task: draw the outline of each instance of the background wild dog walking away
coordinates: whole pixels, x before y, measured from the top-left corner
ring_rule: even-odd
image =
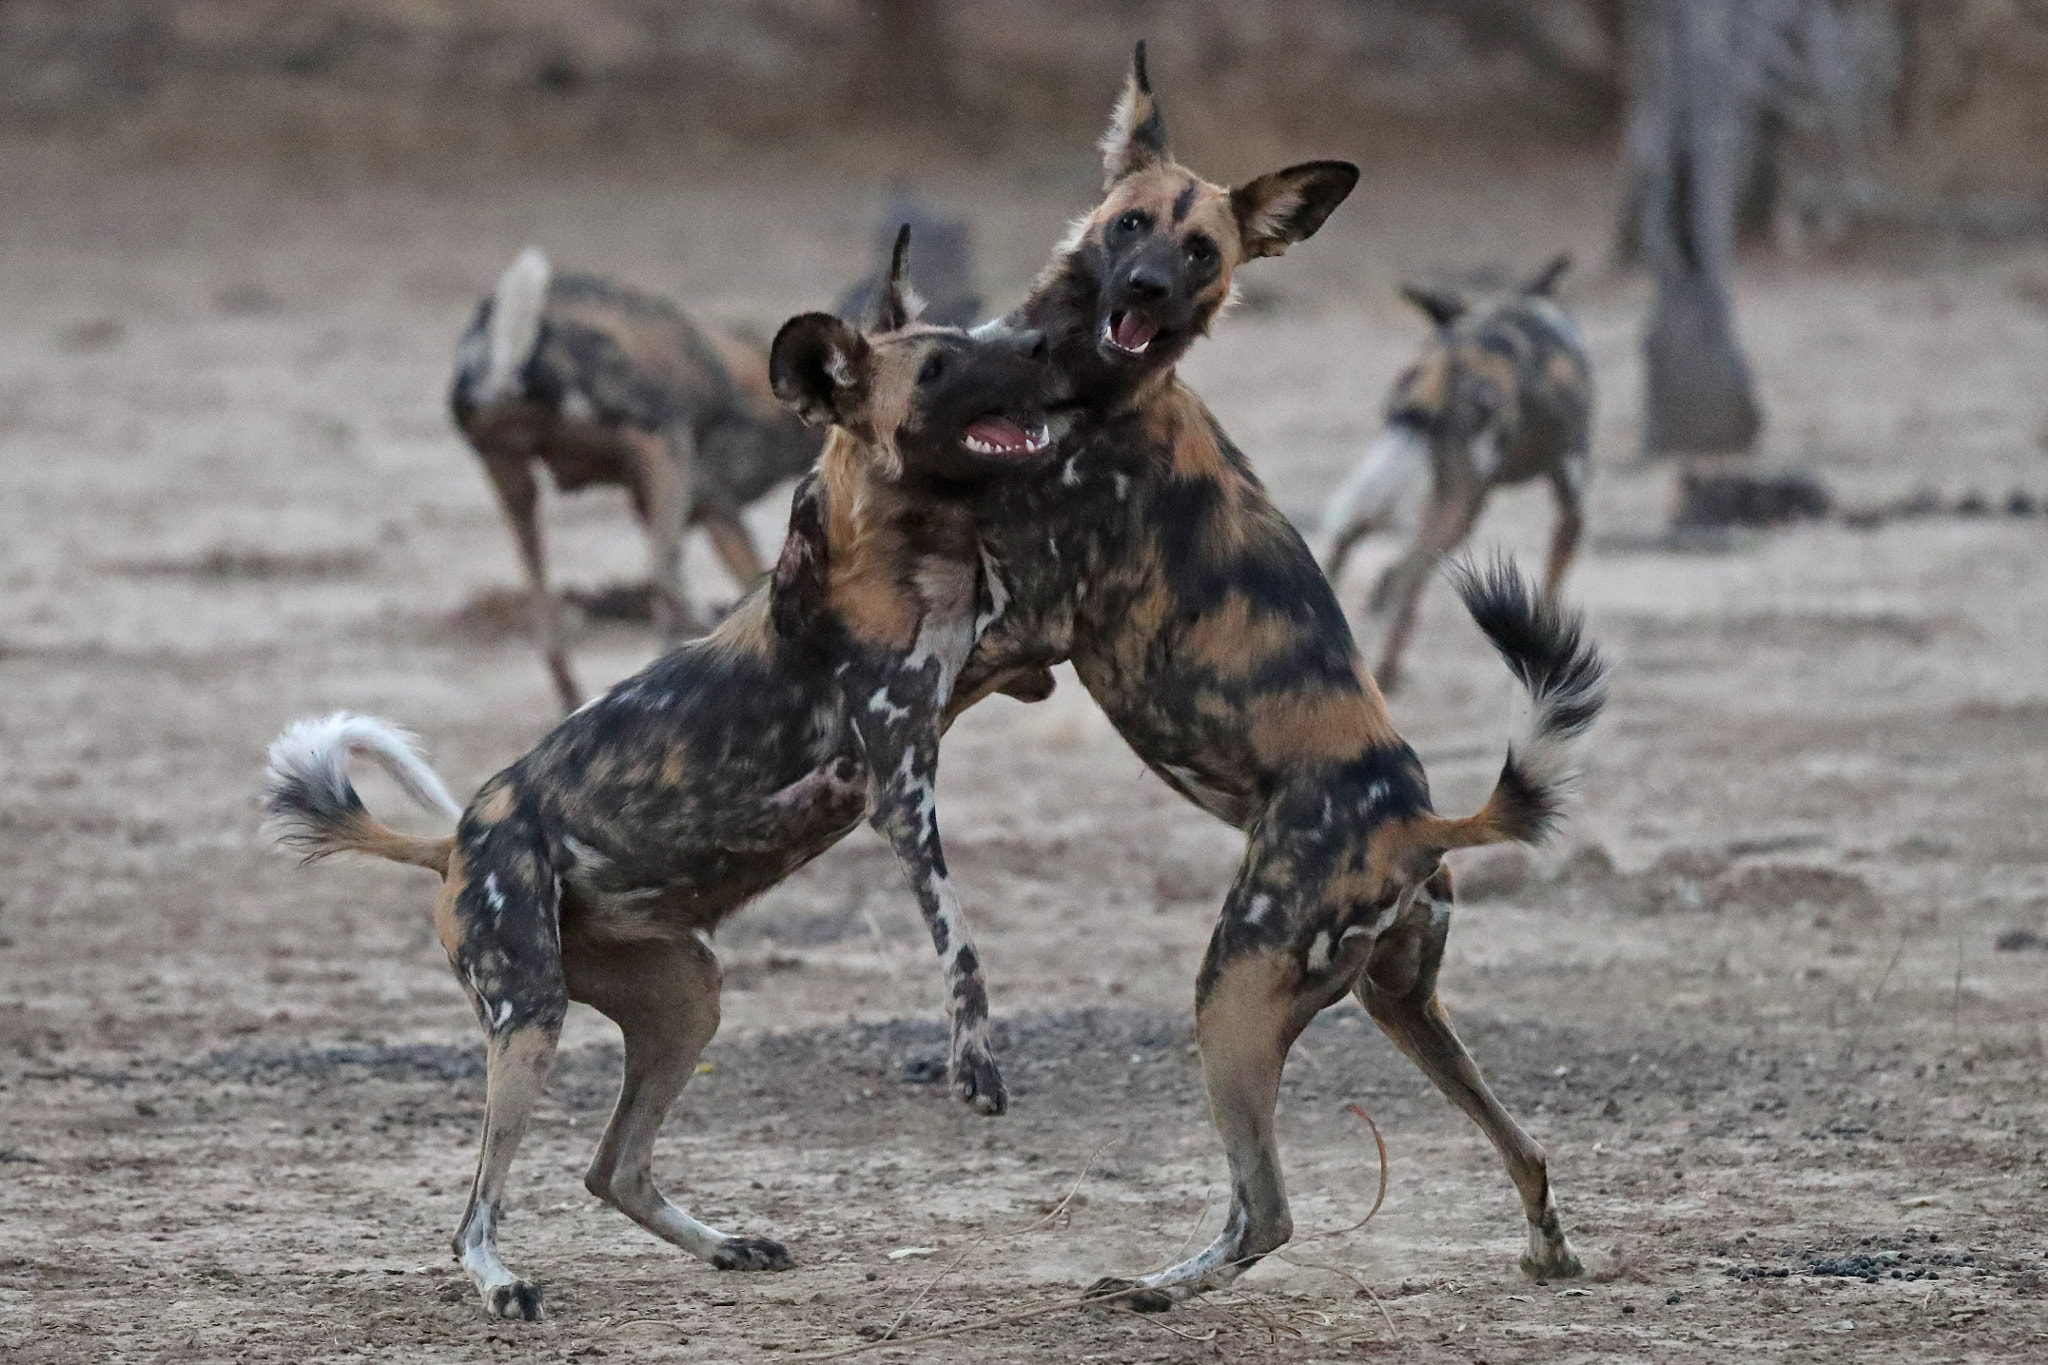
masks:
[[[432,937],[423,873],[361,861],[302,875],[255,831],[255,766],[284,720],[344,706],[403,719],[461,795],[543,733],[555,709],[517,613],[518,568],[484,479],[442,408],[451,348],[479,295],[526,242],[760,333],[857,279],[894,180],[974,222],[980,292],[1006,307],[1099,186],[1091,143],[1136,35],[1146,33],[1181,157],[1225,177],[1319,155],[1359,159],[1366,178],[1314,241],[1244,272],[1248,301],[1184,367],[1287,510],[1305,524],[1375,433],[1382,394],[1425,335],[1394,289],[1404,277],[1517,276],[1566,248],[1600,389],[1587,545],[1566,586],[1616,667],[1585,796],[1556,851],[1463,862],[1444,996],[1501,1097],[1548,1147],[1567,1226],[1605,1276],[1569,1287],[1522,1280],[1515,1199],[1484,1141],[1347,1004],[1311,1028],[1287,1073],[1280,1129],[1301,1234],[1354,1222],[1376,1188],[1374,1149],[1344,1104],[1370,1111],[1389,1143],[1389,1198],[1368,1229],[1278,1258],[1165,1323],[1100,1312],[1047,1317],[884,1359],[1565,1361],[1708,1352],[1803,1360],[2029,1360],[2048,1350],[2048,1110],[2040,1085],[2048,979],[2048,691],[2048,246],[2021,231],[2037,194],[2036,21],[1994,5],[1840,7],[1917,22],[1882,153],[1869,222],[1796,217],[1737,262],[1734,311],[1768,421],[1759,464],[1817,470],[1848,515],[1783,530],[1670,541],[1671,470],[1636,460],[1645,280],[1604,264],[1623,193],[1603,5],[1544,4],[1537,34],[1452,3],[1035,7],[1003,21],[936,6],[712,6],[686,24],[656,4],[413,6],[2,6],[0,349],[0,1357],[11,1360],[751,1359],[860,1342],[965,1252],[905,1328],[934,1329],[1056,1296],[1214,1233],[1223,1171],[1188,1048],[1191,984],[1239,839],[1143,773],[1072,679],[1035,708],[995,698],[953,728],[941,771],[952,859],[987,966],[1012,1113],[980,1120],[944,1094],[941,982],[886,848],[858,833],[721,934],[725,1023],[656,1156],[703,1216],[780,1237],[800,1263],[782,1277],[720,1276],[622,1223],[579,1183],[619,1069],[614,1032],[580,1010],[519,1164],[504,1243],[550,1277],[550,1323],[485,1324],[445,1245],[466,1188],[482,1089],[473,1021]],[[1492,781],[1514,686],[1446,593],[1430,594],[1394,712],[1450,813],[1472,809]],[[637,574],[642,553],[621,493],[552,509],[557,581],[586,588]],[[1540,560],[1550,507],[1538,487],[1496,496],[1474,540]],[[942,61],[873,80],[867,43],[887,23],[939,22]],[[656,648],[644,629],[592,624],[578,648],[591,683],[625,675]],[[691,585],[707,602],[732,589],[696,543]],[[405,821],[403,796],[361,774],[372,808]],[[944,77],[938,118],[896,92]],[[773,499],[748,514],[769,545],[785,508]]]

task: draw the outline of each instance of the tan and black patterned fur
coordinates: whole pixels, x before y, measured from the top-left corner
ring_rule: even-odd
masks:
[[[1476,309],[1460,291],[1410,284],[1402,293],[1432,320],[1433,330],[1416,359],[1396,378],[1386,403],[1386,428],[1359,465],[1333,493],[1325,511],[1326,573],[1338,584],[1348,556],[1365,537],[1392,524],[1412,494],[1421,493],[1422,508],[1411,545],[1380,576],[1368,600],[1368,613],[1383,623],[1384,635],[1376,679],[1391,691],[1415,625],[1420,595],[1442,558],[1466,540],[1493,489],[1543,477],[1550,483],[1558,508],[1545,577],[1546,592],[1559,593],[1583,529],[1593,407],[1592,369],[1582,334],[1555,298],[1555,287],[1571,262],[1561,255],[1505,297]]]
[[[1485,806],[1465,819],[1434,814],[1422,765],[1396,732],[1327,581],[1308,549],[1199,399],[1175,378],[1173,363],[1222,307],[1235,267],[1307,237],[1352,188],[1355,168],[1312,162],[1228,190],[1194,176],[1169,156],[1140,51],[1105,144],[1108,194],[1077,227],[1010,324],[1044,332],[1078,406],[1058,459],[1045,470],[989,487],[982,501],[983,532],[1010,602],[977,647],[956,691],[955,711],[1023,671],[1067,659],[1135,752],[1173,789],[1246,833],[1247,854],[1218,919],[1196,986],[1197,1032],[1213,1117],[1227,1150],[1233,1195],[1224,1230],[1204,1251],[1139,1281],[1104,1281],[1146,1308],[1226,1283],[1292,1235],[1272,1123],[1282,1066],[1294,1039],[1318,1011],[1354,993],[1381,1027],[1498,1145],[1529,1216],[1531,1273],[1566,1276],[1579,1270],[1552,1202],[1542,1151],[1493,1099],[1436,1001],[1435,987],[1452,901],[1442,855],[1453,847],[1542,837],[1573,774],[1569,750],[1600,707],[1601,663],[1592,647],[1508,566],[1462,580],[1466,604],[1537,703]],[[1151,343],[1135,352],[1113,342],[1156,326]]]
[[[777,392],[833,432],[796,500],[790,539],[772,577],[707,637],[687,643],[579,710],[458,810],[400,731],[351,715],[294,725],[272,748],[266,804],[284,839],[314,857],[349,849],[420,865],[443,874],[433,922],[487,1035],[488,1105],[476,1178],[454,1248],[492,1316],[539,1318],[540,1289],[499,1261],[495,1232],[514,1149],[546,1077],[568,1001],[588,1002],[623,1030],[626,1071],[617,1104],[586,1176],[586,1187],[655,1234],[722,1269],[782,1269],[790,1260],[781,1244],[709,1228],[663,1196],[649,1172],[653,1138],[718,1024],[720,975],[709,937],[725,918],[866,820],[893,846],[948,974],[955,1091],[981,1113],[1002,1113],[1007,1098],[987,1040],[987,998],[969,932],[947,873],[934,807],[937,747],[951,688],[976,638],[1003,610],[985,571],[968,500],[980,486],[1026,469],[1039,455],[977,456],[962,443],[968,424],[1002,411],[1031,422],[1043,410],[1048,374],[1042,342],[1017,329],[986,338],[910,323],[900,306],[884,308],[885,333],[865,336],[823,313],[795,318],[781,330],[773,352]],[[460,815],[452,838],[400,836],[369,816],[345,774],[351,752],[379,760],[424,802]]]
[[[686,526],[702,524],[731,575],[747,589],[764,570],[740,513],[777,483],[804,472],[817,456],[822,439],[774,400],[764,351],[736,336],[693,319],[667,301],[589,274],[554,274],[543,255],[529,248],[507,271],[493,297],[482,302],[459,346],[450,404],[457,424],[483,461],[521,554],[549,676],[566,711],[582,700],[569,661],[560,605],[550,596],[538,506],[542,468],[562,493],[593,486],[624,486],[647,536],[657,621],[671,639],[698,632],[702,623],[685,590],[681,568]]]

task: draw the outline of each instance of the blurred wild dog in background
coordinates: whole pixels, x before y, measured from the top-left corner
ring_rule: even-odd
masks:
[[[1380,576],[1367,601],[1368,614],[1386,623],[1376,676],[1383,690],[1396,687],[1401,660],[1414,628],[1421,594],[1441,558],[1467,539],[1491,489],[1540,477],[1549,480],[1559,508],[1545,578],[1546,591],[1557,594],[1581,536],[1589,472],[1593,393],[1590,361],[1578,326],[1555,301],[1555,288],[1571,261],[1561,254],[1504,298],[1478,309],[1457,289],[1409,284],[1402,293],[1435,324],[1420,353],[1395,381],[1386,403],[1386,427],[1360,463],[1332,494],[1324,511],[1325,571],[1339,585],[1347,559],[1362,539],[1414,515],[1416,524],[1411,545]]]
[[[504,272],[493,295],[481,303],[459,346],[450,403],[456,423],[482,459],[514,536],[530,589],[533,617],[553,685],[564,710],[574,710],[582,698],[569,664],[562,608],[549,591],[539,509],[539,468],[565,493],[597,484],[625,486],[646,532],[656,621],[671,640],[700,631],[705,623],[688,599],[681,570],[685,527],[701,523],[741,589],[750,588],[764,570],[740,514],[746,505],[812,465],[823,439],[775,401],[764,349],[728,332],[694,321],[670,302],[593,275],[554,274],[546,255],[530,247]]]

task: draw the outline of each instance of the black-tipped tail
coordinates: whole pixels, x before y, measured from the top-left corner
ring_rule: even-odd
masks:
[[[1494,792],[1478,817],[1498,839],[1536,844],[1549,834],[1580,775],[1580,743],[1604,705],[1606,666],[1594,644],[1586,637],[1581,617],[1536,591],[1510,560],[1497,558],[1483,569],[1468,564],[1451,567],[1450,576],[1469,613],[1530,697],[1531,713],[1510,748]]]

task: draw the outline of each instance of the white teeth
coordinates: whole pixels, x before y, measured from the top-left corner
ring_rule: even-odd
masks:
[[[1135,355],[1141,355],[1149,348],[1150,342],[1149,338],[1135,347],[1125,346],[1115,338],[1113,326],[1106,320],[1102,332],[1102,339],[1116,349],[1126,354]]]

